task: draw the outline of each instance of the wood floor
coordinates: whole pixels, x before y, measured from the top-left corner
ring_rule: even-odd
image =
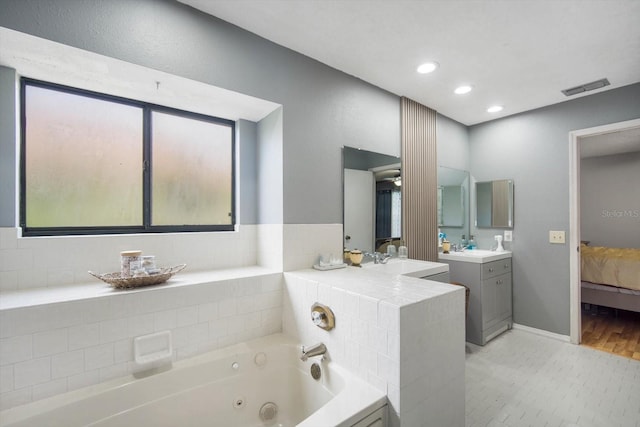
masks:
[[[630,358],[640,361],[640,313],[621,310],[616,310],[606,307],[597,307],[592,305],[588,310],[583,305],[582,314],[582,344],[589,347]]]

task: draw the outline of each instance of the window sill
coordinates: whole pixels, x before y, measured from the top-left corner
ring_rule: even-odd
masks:
[[[163,284],[126,290],[119,290],[111,287],[107,284],[97,280],[83,284],[55,287],[46,287],[4,292],[0,293],[0,311],[83,300],[87,300],[148,292],[156,292],[188,286],[206,285],[229,280],[249,278],[279,273],[275,270],[257,266],[239,267],[239,268],[179,273]]]

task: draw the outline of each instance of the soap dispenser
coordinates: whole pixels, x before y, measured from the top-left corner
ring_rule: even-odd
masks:
[[[475,249],[476,247],[476,243],[473,235],[470,235],[470,237],[467,248],[470,249]]]

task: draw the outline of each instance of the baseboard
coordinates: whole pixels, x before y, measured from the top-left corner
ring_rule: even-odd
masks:
[[[522,330],[531,333],[547,337],[561,341],[569,343],[570,341],[570,336],[566,335],[559,334],[548,331],[527,326],[515,323],[513,325],[513,329]]]

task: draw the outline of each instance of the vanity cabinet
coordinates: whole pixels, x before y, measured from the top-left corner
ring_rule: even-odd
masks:
[[[449,272],[451,281],[461,283],[470,288],[469,309],[466,324],[466,340],[477,345],[484,345],[490,340],[501,333],[512,327],[512,266],[511,257],[497,260],[479,263],[475,262],[448,260],[441,261],[449,264],[450,268]]]

